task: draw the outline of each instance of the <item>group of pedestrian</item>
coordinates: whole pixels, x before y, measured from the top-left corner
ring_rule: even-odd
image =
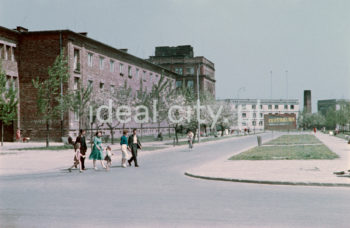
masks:
[[[137,154],[139,149],[142,149],[141,143],[137,135],[137,129],[133,129],[133,133],[127,138],[128,131],[124,130],[120,141],[122,157],[121,162],[122,167],[127,168],[127,161],[130,167],[134,161],[135,167],[139,167],[137,160]],[[95,135],[91,152],[89,156],[89,160],[93,160],[93,168],[97,171],[96,161],[100,161],[103,168],[109,170],[111,166],[113,153],[111,148],[108,144],[103,150],[102,141],[102,134],[99,130]],[[79,135],[76,139],[74,146],[75,155],[74,156],[74,162],[72,166],[68,169],[70,172],[73,167],[78,168],[79,165],[79,171],[82,172],[85,170],[85,159],[87,150],[87,146],[85,137],[86,131],[84,130],[80,130]],[[130,151],[132,156],[128,161],[127,159],[128,155],[128,151]],[[104,160],[106,163],[105,165]]]

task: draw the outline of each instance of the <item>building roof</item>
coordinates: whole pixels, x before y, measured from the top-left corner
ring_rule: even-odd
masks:
[[[146,68],[147,66],[152,68],[156,68],[166,73],[166,75],[174,78],[179,75],[178,74],[163,67],[152,63],[148,61],[138,57],[126,52],[124,49],[118,49],[94,39],[91,38],[87,36],[87,33],[78,33],[67,29],[63,30],[46,30],[34,31],[30,31],[25,28],[19,26],[15,29],[13,30],[3,27],[0,26],[0,29],[3,29],[14,34],[21,35],[25,35],[48,34],[60,34],[58,33],[66,34],[69,36],[78,38],[84,41],[86,41],[102,47],[114,52],[115,53],[123,59],[121,60],[137,62],[142,65]]]
[[[237,104],[259,104],[257,103],[264,104],[293,104],[297,105],[299,104],[299,100],[297,99],[216,99],[219,101],[226,101]]]

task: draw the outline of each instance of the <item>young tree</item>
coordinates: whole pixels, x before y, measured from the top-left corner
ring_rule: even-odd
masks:
[[[17,90],[14,86],[12,81],[8,81],[5,73],[3,72],[1,62],[0,63],[0,112],[1,132],[1,146],[3,146],[4,129],[4,125],[8,125],[9,124],[17,118],[17,107],[18,101],[17,94]]]
[[[147,90],[147,89],[143,87],[143,80],[144,79],[140,78],[140,88],[141,89],[137,90],[135,98],[135,105],[138,106],[144,106],[148,111],[152,109],[151,95],[150,94]],[[138,117],[138,121],[142,122],[140,124],[141,138],[142,140],[143,125],[145,116],[143,115],[139,115]]]
[[[69,104],[70,110],[77,114],[78,115],[79,123],[79,129],[86,128],[88,127],[89,123],[88,117],[89,111],[89,107],[92,101],[91,99],[92,91],[92,87],[88,86],[84,88],[81,83],[80,83],[77,90],[73,91],[70,92],[70,94],[69,99],[70,97]]]
[[[51,122],[55,119],[64,111],[68,109],[69,102],[65,102],[68,100],[67,95],[61,96],[60,90],[61,88],[61,83],[65,84],[68,80],[69,76],[68,69],[68,64],[67,60],[62,51],[62,53],[57,56],[52,66],[48,68],[48,78],[44,80],[37,78],[36,80],[32,80],[33,85],[37,90],[37,104],[38,112],[44,120],[46,124],[46,147],[49,147],[50,127]]]
[[[156,102],[155,106],[156,106],[157,113],[153,113],[153,108],[149,110],[153,114],[152,116],[156,115],[156,121],[158,124],[158,134],[160,131],[160,126],[163,121],[167,119],[168,115],[169,105],[169,101],[167,98],[172,96],[172,94],[176,92],[171,81],[166,77],[162,74],[159,80],[156,84],[153,85],[152,90],[150,94],[150,100],[152,100],[152,105],[154,105],[153,101],[154,102]]]

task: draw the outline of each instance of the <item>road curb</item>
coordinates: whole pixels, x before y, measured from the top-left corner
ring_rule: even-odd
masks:
[[[184,175],[194,178],[209,180],[218,181],[234,182],[245,183],[261,184],[276,185],[282,185],[303,186],[311,186],[332,187],[350,187],[350,184],[342,183],[329,183],[309,182],[299,182],[279,181],[258,180],[240,179],[223,178],[217,177],[211,177],[198,175],[192,174],[188,172],[185,172]]]

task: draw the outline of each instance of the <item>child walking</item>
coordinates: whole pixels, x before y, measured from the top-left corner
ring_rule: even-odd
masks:
[[[111,151],[111,147],[109,146],[107,146],[105,150],[106,151],[106,155],[104,159],[107,163],[106,167],[107,169],[108,171],[111,166],[111,160],[112,162],[111,158],[113,154]]]
[[[79,171],[82,172],[83,170],[82,171],[81,160],[81,156],[85,156],[81,154],[80,149],[80,143],[76,143],[74,147],[75,149],[74,164],[68,169],[70,173],[73,167],[77,167],[79,164]]]

